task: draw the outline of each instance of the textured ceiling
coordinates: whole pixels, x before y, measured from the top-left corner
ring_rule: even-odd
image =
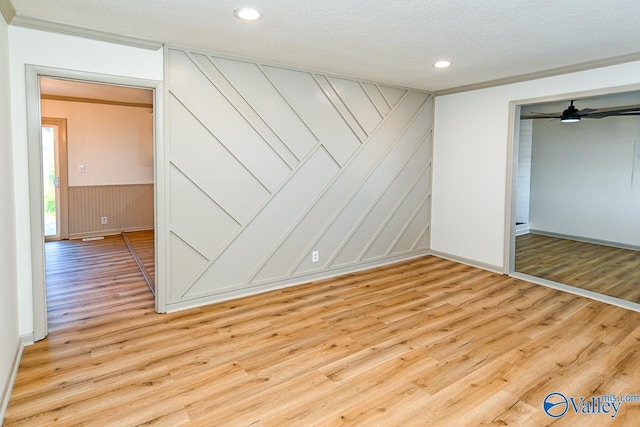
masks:
[[[486,0],[326,0],[317,1],[283,0],[218,1],[210,0],[11,0],[18,16],[37,18],[119,34],[245,57],[292,66],[393,84],[434,91],[518,76],[635,54],[640,58],[640,0],[584,0],[578,1],[538,0],[534,1]],[[234,17],[234,9],[248,5],[256,7],[264,14],[258,22],[243,22]],[[450,59],[455,64],[447,70],[435,70],[431,64],[442,58]]]

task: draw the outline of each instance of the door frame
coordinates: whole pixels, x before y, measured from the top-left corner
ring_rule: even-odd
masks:
[[[520,114],[521,106],[531,104],[536,104],[604,95],[640,90],[640,84],[627,85],[584,90],[559,94],[555,94],[532,98],[519,99],[510,101],[509,108],[509,126],[507,158],[507,166],[505,207],[503,269],[503,273],[512,277],[543,285],[548,287],[581,296],[627,309],[640,312],[640,304],[553,281],[517,272],[515,268],[516,234],[516,212],[518,167]]]
[[[153,90],[154,146],[154,215],[155,237],[156,283],[155,308],[157,312],[164,312],[165,300],[165,227],[166,222],[165,207],[165,191],[163,109],[164,90],[162,81],[94,73],[49,67],[30,65],[26,65],[27,140],[28,150],[30,232],[33,315],[33,337],[35,342],[47,336],[47,313],[44,246],[44,208],[42,178],[41,130],[42,124],[40,78],[45,77],[147,89]]]
[[[59,196],[56,201],[57,209],[57,222],[59,227],[57,230],[57,237],[50,239],[44,238],[47,240],[68,239],[68,168],[67,145],[67,122],[66,118],[42,117],[41,126],[49,125],[50,126],[57,126],[58,130],[58,145],[57,154],[58,158]]]

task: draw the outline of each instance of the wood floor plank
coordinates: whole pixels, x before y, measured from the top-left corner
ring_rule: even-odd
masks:
[[[516,237],[515,270],[522,273],[565,284],[637,303],[640,303],[640,251],[619,248],[541,235],[531,233]]]
[[[135,261],[151,291],[155,294],[156,290],[155,279],[155,243],[154,230],[142,230],[144,231],[123,232],[122,235],[124,241]]]
[[[192,425],[291,426],[488,425],[639,425],[640,403],[624,403],[617,418],[570,413],[557,422],[542,411],[542,399],[552,390],[586,398],[607,393],[636,394],[640,380],[640,314],[501,275],[430,256],[267,293],[170,314],[155,314],[153,297],[122,239],[115,236],[92,242],[47,242],[50,337],[25,349],[4,421],[6,426],[65,425]],[[594,268],[584,276],[601,274],[616,275]]]

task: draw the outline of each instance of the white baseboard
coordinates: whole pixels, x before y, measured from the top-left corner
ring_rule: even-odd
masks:
[[[530,233],[530,229],[528,224],[524,223],[526,224],[522,224],[516,225],[515,234],[517,236],[525,235]]]
[[[425,249],[394,256],[387,257],[354,265],[329,269],[314,273],[309,273],[281,280],[258,284],[253,284],[240,289],[224,291],[216,294],[200,296],[196,296],[193,300],[174,303],[166,305],[166,312],[170,313],[183,310],[220,302],[249,296],[280,289],[347,274],[391,264],[430,255],[429,249]]]
[[[19,339],[16,344],[16,349],[12,363],[9,378],[7,378],[2,387],[1,391],[1,395],[0,420],[0,425],[3,422],[7,407],[8,407],[9,401],[20,363],[24,347],[22,339]]]
[[[448,253],[435,250],[431,250],[431,255],[432,255],[452,261],[457,262],[474,267],[490,271],[501,274],[505,274],[503,266],[495,265],[471,259]]]
[[[74,233],[69,235],[69,240],[74,240],[86,238],[90,238],[101,237],[105,236],[118,235],[122,233],[127,232],[146,231],[155,229],[152,227],[128,227],[130,228],[114,229],[106,230],[89,232],[79,233]]]
[[[31,345],[33,345],[35,342],[35,337],[33,333],[28,333],[30,334],[24,334],[20,336],[21,342],[24,347]]]
[[[552,237],[560,238],[564,239],[577,241],[594,244],[602,245],[624,249],[640,251],[640,246],[636,245],[610,241],[592,238],[571,235],[560,233],[544,231],[543,230],[531,229],[529,233]]]

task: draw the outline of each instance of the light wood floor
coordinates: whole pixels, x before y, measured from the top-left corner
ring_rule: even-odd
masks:
[[[154,230],[142,230],[144,231],[127,232],[122,234],[124,240],[131,252],[138,265],[145,280],[153,293],[155,294],[155,255],[154,234]]]
[[[516,238],[516,271],[538,277],[634,302],[640,304],[640,252],[636,251],[534,234],[526,234]]]
[[[574,397],[640,393],[640,314],[434,257],[429,257],[205,307],[164,315],[153,312],[153,298],[132,259],[127,259],[123,242],[111,237],[101,242],[46,244],[49,265],[51,333],[47,339],[25,349],[5,419],[6,425],[157,425],[304,426],[515,425],[548,425],[555,421],[542,412],[543,397],[554,390]],[[640,404],[624,403],[617,417],[568,413],[553,425],[640,426]]]

